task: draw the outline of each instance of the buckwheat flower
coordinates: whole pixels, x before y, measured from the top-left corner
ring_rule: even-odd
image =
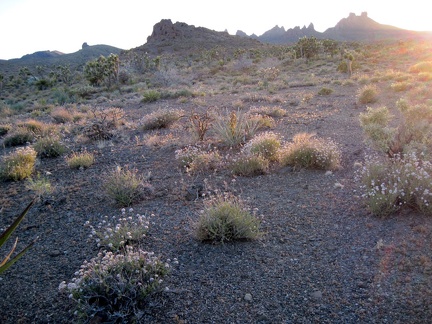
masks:
[[[114,246],[112,245],[114,244],[110,243],[109,242],[108,247],[112,248]]]
[[[125,208],[122,208],[121,211],[122,214],[125,214],[126,211]]]
[[[129,208],[129,212],[133,212],[133,208]]]
[[[65,290],[67,287],[67,285],[65,281],[62,281],[59,285],[58,290],[61,291]]]

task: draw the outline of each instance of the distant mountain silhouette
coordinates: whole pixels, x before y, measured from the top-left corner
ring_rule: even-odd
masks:
[[[243,37],[247,37],[257,39],[262,42],[277,44],[284,44],[297,42],[299,38],[306,36],[307,37],[313,36],[320,39],[333,39],[339,41],[369,41],[387,39],[401,39],[423,37],[431,37],[432,32],[417,32],[402,29],[392,26],[381,24],[368,17],[367,12],[363,12],[360,16],[350,13],[348,17],[340,20],[335,27],[329,28],[322,33],[315,30],[312,23],[307,27],[300,28],[299,26],[286,30],[282,27],[276,26],[271,29],[260,36],[253,35],[249,36],[241,31],[237,31],[236,35]]]
[[[141,51],[157,55],[161,53],[178,53],[204,50],[213,48],[219,45],[223,45],[224,47],[243,48],[262,46],[263,44],[255,40],[248,37],[242,37],[230,35],[226,31],[219,32],[202,27],[197,27],[181,22],[172,23],[171,19],[164,19],[154,25],[152,34],[147,39],[145,44],[131,50],[132,51]]]
[[[112,53],[115,54],[121,54],[122,49],[107,45],[96,45],[90,46],[84,43],[81,49],[73,53],[65,54],[58,51],[39,51],[32,54],[28,54],[18,59],[0,60],[0,72],[13,72],[24,66],[33,66],[37,65],[46,66],[65,65],[69,65],[73,68],[80,68],[88,61],[97,58],[101,55],[106,56]]]
[[[63,55],[64,55],[64,53],[57,51],[51,51],[47,50],[45,51],[39,51],[32,54],[27,54],[21,57],[22,60],[37,59],[43,59],[47,58],[56,57]]]

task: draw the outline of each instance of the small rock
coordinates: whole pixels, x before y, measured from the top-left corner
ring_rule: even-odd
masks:
[[[61,252],[58,250],[51,250],[53,251],[49,251],[48,254],[48,255],[52,257],[56,257],[61,255]]]
[[[327,171],[326,171],[325,175],[328,176],[333,175],[333,172],[329,170]]]
[[[247,301],[252,301],[252,295],[250,293],[246,293],[244,297],[244,300]]]
[[[311,297],[315,298],[316,299],[321,299],[322,297],[322,292],[318,290],[313,292],[312,291]]]

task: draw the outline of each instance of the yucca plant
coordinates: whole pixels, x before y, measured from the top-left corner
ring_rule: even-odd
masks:
[[[11,257],[15,250],[18,242],[18,237],[17,237],[10,252],[6,256],[0,263],[0,275],[4,272],[22,257],[26,251],[32,247],[35,242],[35,240],[32,242],[14,257],[12,259]],[[0,249],[5,243],[21,222],[30,209],[36,200],[34,198],[24,210],[6,230],[1,234],[0,239]]]

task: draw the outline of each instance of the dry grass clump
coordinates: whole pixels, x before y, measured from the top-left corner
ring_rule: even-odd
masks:
[[[372,84],[368,84],[370,85],[366,85],[359,89],[357,93],[357,99],[359,103],[364,104],[373,103],[377,101],[378,99],[378,90],[376,86]]]
[[[64,153],[65,153],[67,149],[66,148],[61,142],[59,138],[55,136],[45,136],[47,137],[43,137],[39,138],[33,146],[37,153],[39,157],[46,158],[52,158],[60,156]]]
[[[206,150],[199,146],[188,146],[182,149],[176,150],[175,155],[176,160],[179,162],[180,166],[188,172],[199,172],[212,170],[216,170],[219,166],[221,162],[221,157],[219,153],[215,150]]]
[[[306,133],[299,133],[293,137],[293,142],[288,144],[281,152],[281,164],[285,166],[289,165],[295,168],[305,168],[329,170],[334,170],[340,168],[341,153],[336,144],[332,141],[314,137],[316,134]]]
[[[195,224],[195,232],[197,239],[201,241],[223,242],[238,240],[250,240],[259,238],[262,234],[259,229],[260,225],[260,220],[252,213],[247,209],[243,201],[239,198],[228,195],[219,195],[207,201],[206,200],[204,210]]]
[[[8,124],[0,124],[0,136],[3,136],[7,134],[12,128],[12,126]]]
[[[66,158],[66,161],[68,165],[71,169],[82,169],[90,167],[94,162],[95,161],[94,154],[90,152],[84,151],[82,152],[73,152],[70,156]]]
[[[279,160],[279,150],[281,147],[281,143],[280,139],[278,135],[272,132],[264,132],[252,138],[243,148],[243,152],[249,155],[257,155],[261,156],[266,159],[273,162]]]
[[[74,120],[74,115],[68,110],[64,107],[56,107],[51,113],[51,117],[58,123],[62,123],[62,124],[66,123],[71,122]]]
[[[249,177],[261,175],[267,173],[269,168],[269,160],[259,155],[251,155],[243,154],[233,159],[230,165],[231,171],[236,175]]]
[[[33,142],[35,138],[35,136],[33,132],[24,127],[18,127],[14,128],[10,131],[8,133],[5,137],[3,143],[4,147],[12,147],[22,145]]]
[[[28,146],[29,147],[19,148],[13,152],[8,155],[4,156],[1,162],[0,167],[0,179],[7,180],[17,181],[22,180],[30,176],[34,169],[37,153],[32,147]]]
[[[286,110],[279,106],[260,106],[262,107],[257,107],[253,108],[248,112],[251,114],[257,114],[270,117],[276,118],[280,118],[286,116],[287,112]]]
[[[142,123],[143,121],[142,128],[145,130],[152,130],[166,128],[170,127],[174,123],[180,119],[183,115],[183,111],[179,109],[159,109],[144,117]]]
[[[432,61],[423,61],[425,62],[421,62],[417,63],[409,68],[409,72],[414,73],[427,72],[432,73]]]
[[[47,124],[37,120],[31,119],[29,119],[29,120],[18,123],[17,126],[20,127],[24,128],[31,132],[36,136],[45,136],[49,135],[54,134],[57,132],[57,128],[53,125],[51,124]]]
[[[140,175],[136,169],[122,168],[117,166],[115,170],[109,173],[104,176],[103,186],[106,193],[115,203],[118,207],[127,207],[147,196],[151,194],[153,190],[151,186],[142,175]]]

